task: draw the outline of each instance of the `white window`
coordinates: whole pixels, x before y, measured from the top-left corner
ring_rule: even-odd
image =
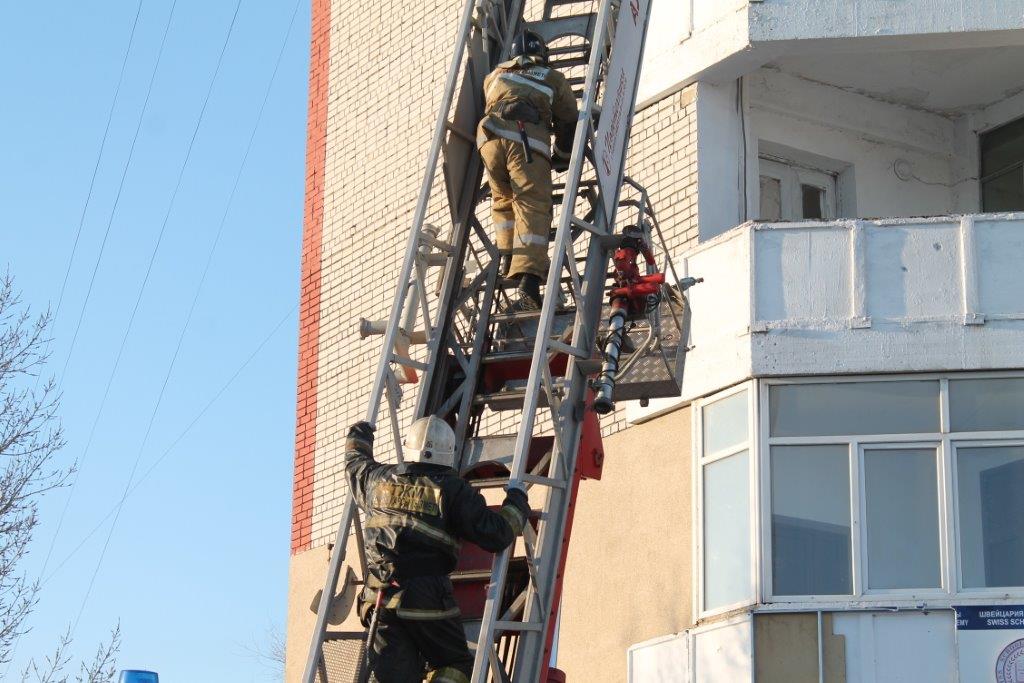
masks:
[[[699,410],[700,419],[699,484],[701,593],[699,603],[702,612],[721,611],[753,600],[753,579],[751,521],[750,393],[746,386],[702,403]]]
[[[937,446],[922,447],[864,447],[863,452],[863,476],[866,592],[898,589],[942,588],[939,525],[940,513],[938,497]]]
[[[760,209],[758,219],[762,221],[785,221],[819,219],[830,220],[836,217],[836,175],[807,167],[791,162],[760,157],[759,162],[760,186]]]
[[[774,551],[772,558],[773,591],[775,595],[847,595],[852,593],[849,447],[844,444],[772,446],[770,496],[772,503],[771,529]]]
[[[951,596],[963,590],[1001,597],[1007,589],[1024,587],[1024,376],[967,375],[853,379],[773,380],[762,383],[763,427],[767,455],[762,482],[764,492],[765,592],[768,600],[791,602],[836,600],[836,596],[904,598]]]
[[[994,445],[961,445],[956,448],[956,462],[958,474],[958,497],[962,583],[963,588],[993,588],[1019,586],[1024,582],[1024,480],[1024,444]]]

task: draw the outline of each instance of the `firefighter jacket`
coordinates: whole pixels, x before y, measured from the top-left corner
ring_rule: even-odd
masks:
[[[477,141],[478,147],[497,136],[517,142],[521,141],[517,121],[523,123],[532,150],[550,159],[551,155],[550,136],[553,130],[555,137],[555,155],[566,159],[570,156],[578,113],[575,96],[566,78],[557,70],[534,62],[525,56],[500,63],[484,80],[485,114],[478,127]]]
[[[401,585],[403,581],[419,577],[446,576],[456,567],[460,539],[467,540],[490,552],[498,552],[512,543],[525,524],[529,510],[526,494],[518,489],[510,490],[498,513],[489,509],[482,495],[448,467],[426,464],[384,465],[373,460],[371,447],[363,441],[349,439],[345,458],[345,466],[348,480],[356,502],[366,514],[364,537],[368,569],[379,586],[394,580]]]

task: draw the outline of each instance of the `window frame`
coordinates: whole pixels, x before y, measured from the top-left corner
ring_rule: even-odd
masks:
[[[693,563],[695,580],[693,584],[693,609],[695,622],[757,604],[761,592],[759,567],[761,563],[759,535],[760,520],[759,487],[759,455],[758,448],[759,400],[755,381],[749,380],[692,402],[691,419],[694,449],[692,472],[692,502],[694,526]],[[748,540],[750,561],[748,591],[747,597],[733,603],[705,610],[704,513],[704,466],[743,452],[748,453],[748,517],[749,527]],[[708,405],[736,395],[744,391],[747,393],[747,435],[746,440],[727,448],[704,455],[704,408]]]
[[[977,432],[951,432],[949,407],[949,381],[959,379],[1024,378],[1024,371],[981,371],[977,372],[912,373],[885,375],[864,375],[767,378],[757,380],[757,435],[759,471],[758,528],[760,575],[758,580],[760,601],[766,609],[818,609],[825,605],[847,608],[851,605],[919,606],[924,603],[931,605],[1017,603],[1024,597],[1024,586],[991,588],[964,588],[960,556],[960,540],[956,447],[1024,445],[1024,429]],[[772,445],[847,445],[850,469],[851,571],[853,593],[849,595],[774,595],[772,582],[771,493],[771,449]],[[936,449],[941,589],[866,589],[866,561],[867,541],[864,516],[863,453],[866,445],[867,449],[924,447]],[[939,432],[874,435],[837,435],[806,437],[772,437],[770,433],[769,392],[772,385],[910,381],[939,380]]]
[[[777,180],[780,184],[780,217],[777,222],[824,221],[836,220],[839,206],[838,193],[838,173],[815,168],[792,160],[761,154],[758,158],[758,178],[764,176]],[[821,218],[804,218],[802,204],[802,185],[814,187],[822,191]],[[776,222],[759,216],[757,220],[763,222]],[[760,213],[760,193],[758,199],[758,213]]]

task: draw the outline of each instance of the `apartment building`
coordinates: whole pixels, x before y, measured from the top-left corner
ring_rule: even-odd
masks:
[[[706,281],[688,291],[692,318],[682,397],[621,405],[604,420],[604,478],[581,485],[559,621],[557,664],[574,681],[1024,681],[1024,188],[1024,10],[1015,2],[808,0],[655,0],[626,172],[650,190],[677,269]],[[345,488],[339,469],[345,426],[360,418],[378,346],[358,335],[358,319],[386,317],[461,2],[388,0],[370,6],[314,0],[297,444],[286,680],[298,680]],[[337,619],[351,619],[342,600]]]

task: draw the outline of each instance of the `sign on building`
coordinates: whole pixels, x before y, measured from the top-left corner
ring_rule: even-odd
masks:
[[[611,58],[605,80],[600,119],[595,134],[595,156],[597,177],[601,190],[605,215],[610,216],[617,198],[624,167],[627,136],[634,110],[641,65],[644,40],[648,22],[650,0],[623,0],[619,8],[615,35],[612,43]]]
[[[996,606],[971,606],[955,607],[959,674],[959,681],[970,681],[1004,683],[1024,683],[1024,605],[1000,605]]]

